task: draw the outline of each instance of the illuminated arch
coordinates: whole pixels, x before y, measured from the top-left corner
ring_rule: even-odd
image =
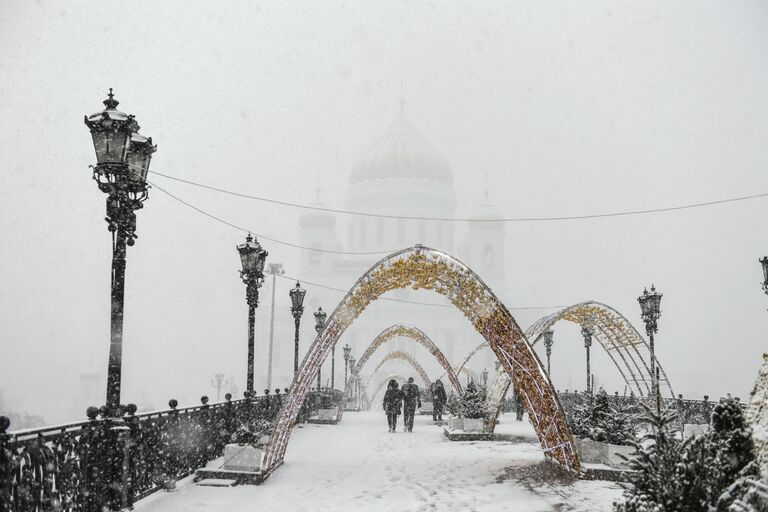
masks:
[[[372,342],[360,358],[352,370],[352,374],[345,386],[345,390],[349,389],[354,375],[360,375],[361,370],[376,350],[387,342],[399,337],[404,337],[422,345],[432,354],[446,371],[453,387],[461,395],[462,389],[460,382],[444,354],[424,332],[413,326],[406,324],[395,324],[382,331]],[[349,394],[345,392],[338,410],[337,422],[341,420]],[[425,382],[429,383],[431,379],[425,378]]]
[[[291,391],[285,399],[276,419],[274,431],[263,457],[260,477],[267,478],[283,461],[290,435],[301,407],[322,363],[342,334],[368,306],[386,292],[406,288],[431,290],[444,296],[470,321],[476,330],[488,341],[496,356],[514,381],[515,387],[521,395],[545,455],[560,463],[568,470],[580,471],[580,463],[563,409],[546,372],[522,330],[507,309],[480,278],[461,262],[444,253],[418,245],[390,255],[379,261],[358,280],[328,318],[324,328],[316,337],[291,385]]]
[[[399,350],[395,350],[385,356],[374,370],[366,385],[367,386],[375,373],[388,361],[397,360],[404,361],[410,365],[419,376],[423,383],[428,389],[431,384],[431,381],[427,373],[421,365],[409,353]],[[340,413],[342,408],[340,406]]]
[[[458,367],[454,368],[454,372],[457,374],[460,373],[465,366],[472,357],[483,348],[489,348],[488,342],[482,342],[469,353]],[[445,376],[446,372],[441,375],[441,378]]]
[[[394,373],[381,380],[377,385],[373,393],[369,395],[370,397],[370,403],[373,403],[373,401],[376,396],[382,389],[386,387],[391,380],[395,380],[401,385],[406,382],[406,379],[396,373]]]
[[[457,373],[461,371],[469,361],[476,353],[485,348],[489,348],[488,342],[483,342],[473,349],[466,357],[462,363],[458,368]]]
[[[587,301],[563,309],[539,319],[526,330],[526,337],[533,346],[540,340],[543,334],[559,321],[569,321],[590,329],[594,339],[602,346],[630,389],[637,392],[640,397],[652,395],[652,379],[649,365],[650,355],[650,347],[642,336],[626,318],[610,306],[594,301]],[[500,368],[488,394],[488,409],[497,415],[510,384],[507,374]],[[657,358],[656,363],[660,373],[659,388],[663,387],[670,398],[676,398],[667,377]]]
[[[481,382],[476,372],[475,372],[471,369],[467,367],[464,367],[459,369],[457,373],[461,373],[465,374],[468,378],[468,379],[472,381],[476,384],[480,384]]]

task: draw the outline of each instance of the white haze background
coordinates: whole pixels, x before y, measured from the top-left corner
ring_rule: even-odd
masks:
[[[81,390],[80,373],[105,371],[108,350],[110,241],[104,218],[104,198],[90,178],[94,152],[82,116],[100,110],[107,88],[114,87],[121,109],[134,115],[159,146],[152,169],[229,189],[303,203],[312,202],[318,182],[324,202],[342,208],[351,164],[396,118],[402,81],[408,117],[452,166],[460,216],[469,214],[482,198],[487,171],[491,200],[507,217],[554,216],[652,208],[768,192],[768,37],[768,4],[761,2],[393,2],[35,2],[0,0],[0,234],[0,386],[8,409],[42,414],[47,422],[82,419],[92,391]],[[657,351],[676,391],[688,396],[735,394],[746,398],[759,367],[768,321],[758,258],[768,252],[765,227],[768,199],[672,213],[571,222],[517,223],[507,225],[507,306],[561,306],[592,298],[613,305],[640,327],[637,295],[653,281],[664,294]],[[145,209],[138,212],[138,241],[128,254],[122,401],[162,407],[173,396],[185,405],[214,392],[209,381],[220,370],[245,388],[246,309],[234,246],[243,236],[153,191]],[[297,242],[299,211],[210,193],[157,178],[159,184],[217,215],[275,238]],[[558,331],[552,364],[556,387],[583,387],[583,347],[576,329]],[[278,280],[277,318],[281,376],[290,374],[292,331],[287,292],[292,283]],[[257,389],[264,387],[270,291],[266,286],[257,316]],[[594,348],[594,370],[609,391],[624,389],[606,356]],[[297,250],[264,241],[271,257],[296,274]],[[302,325],[302,354],[314,333],[308,311]],[[524,327],[546,311],[514,312]],[[94,396],[103,404],[104,378]],[[326,283],[347,289],[351,282]]]

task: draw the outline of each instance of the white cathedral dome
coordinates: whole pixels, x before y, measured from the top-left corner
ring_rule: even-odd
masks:
[[[390,127],[386,134],[370,147],[353,165],[350,177],[351,185],[367,182],[396,179],[419,180],[452,186],[453,176],[449,165],[415,129],[412,123],[402,113]]]

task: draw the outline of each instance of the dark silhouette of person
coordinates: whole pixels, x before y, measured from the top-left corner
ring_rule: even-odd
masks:
[[[414,382],[414,378],[409,376],[407,383],[403,384],[401,391],[403,396],[404,414],[404,431],[408,432],[412,432],[415,412],[417,407],[421,408],[420,391],[418,387]]]
[[[386,414],[390,433],[394,433],[396,430],[397,418],[401,411],[401,406],[403,399],[402,391],[398,387],[398,383],[393,379],[389,381],[388,386],[383,399],[383,408]]]
[[[443,409],[447,400],[445,389],[440,379],[439,379],[434,383],[432,384],[431,389],[433,401],[433,411],[432,413],[433,421],[442,421],[442,417]]]

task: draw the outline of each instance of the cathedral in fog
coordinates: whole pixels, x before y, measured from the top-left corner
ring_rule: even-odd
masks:
[[[345,209],[377,214],[422,217],[450,218],[468,215],[459,212],[453,173],[449,164],[406,117],[401,99],[400,114],[379,139],[351,165],[345,201]],[[312,211],[301,214],[299,230],[300,243],[305,246],[356,253],[399,250],[419,243],[455,256],[475,271],[499,296],[504,297],[504,228],[502,223],[417,221],[348,215],[336,215],[326,212]],[[460,321],[465,329],[468,324],[448,308],[422,306],[390,301],[386,307],[387,324],[367,325],[364,314],[342,337],[339,344],[349,343],[358,357],[382,329],[400,321],[412,324],[426,332],[444,352],[451,363],[456,366],[482,338],[456,339]],[[300,274],[319,283],[348,288],[383,255],[339,255],[307,251],[301,251]],[[307,295],[307,310],[315,311],[320,304],[329,311],[341,298],[341,294],[314,287]],[[475,204],[469,215],[474,219],[498,217],[499,213],[488,202],[486,189],[484,198],[460,197],[465,204]],[[385,296],[403,300],[445,302],[436,296],[418,296],[411,290],[399,290]],[[336,356],[336,387],[343,379],[343,361],[339,346]],[[482,180],[485,172],[480,169],[466,170]],[[438,368],[429,361],[424,365],[430,374]],[[408,348],[401,339],[390,347]],[[327,362],[323,369],[324,384],[330,367]],[[314,206],[327,206],[318,199]]]

